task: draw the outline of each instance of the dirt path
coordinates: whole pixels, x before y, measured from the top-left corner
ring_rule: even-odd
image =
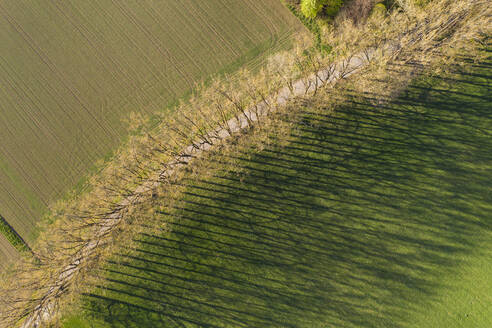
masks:
[[[376,49],[371,49],[362,53],[339,62],[328,68],[323,69],[307,78],[300,79],[292,84],[292,88],[284,87],[265,101],[259,103],[248,110],[227,122],[229,130],[221,128],[210,132],[210,138],[220,141],[230,137],[231,133],[236,134],[247,129],[260,118],[268,115],[279,108],[286,105],[289,100],[299,96],[307,95],[314,92],[320,87],[334,83],[355,73],[367,65],[374,56]],[[120,203],[117,210],[106,219],[104,224],[91,241],[86,244],[74,257],[72,262],[63,269],[46,294],[39,300],[39,304],[23,323],[22,328],[39,327],[51,318],[56,310],[56,299],[63,294],[80,270],[84,262],[90,259],[90,256],[101,243],[105,243],[105,240],[121,221],[125,209],[132,205],[138,203],[142,196],[155,189],[160,184],[153,179],[145,182],[135,190],[133,194]],[[213,147],[203,139],[198,141],[184,149],[179,157],[167,164],[167,168],[159,173],[160,181],[172,176],[178,169],[188,164],[193,158]],[[388,46],[384,51],[394,51],[395,47]],[[269,108],[268,103],[275,103],[277,107]]]

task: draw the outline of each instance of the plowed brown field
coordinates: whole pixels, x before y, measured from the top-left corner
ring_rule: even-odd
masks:
[[[99,0],[81,1],[5,0],[0,3],[0,213],[27,242],[33,241],[36,224],[49,204],[74,187],[94,167],[94,163],[112,153],[128,133],[126,119],[132,112],[151,113],[164,109],[188,92],[196,82],[220,72],[230,71],[242,65],[257,65],[269,52],[286,46],[292,33],[301,28],[298,22],[278,0],[159,0]]]

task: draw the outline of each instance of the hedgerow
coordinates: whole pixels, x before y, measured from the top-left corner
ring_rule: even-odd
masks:
[[[319,34],[323,42],[331,46],[330,52],[316,47],[310,39],[300,38],[293,50],[273,55],[267,66],[254,74],[244,70],[235,75],[219,79],[207,86],[197,86],[196,92],[188,102],[180,104],[173,113],[162,114],[159,125],[152,131],[144,131],[132,137],[128,144],[103,171],[89,179],[87,192],[73,200],[61,202],[53,206],[51,223],[46,226],[33,250],[38,260],[20,262],[14,272],[2,279],[0,307],[0,326],[13,327],[23,323],[27,325],[47,321],[56,323],[59,313],[75,300],[89,285],[87,279],[107,258],[136,233],[141,221],[150,224],[155,210],[153,200],[158,195],[167,199],[170,205],[180,198],[182,177],[207,174],[207,151],[219,149],[224,155],[234,150],[238,142],[255,142],[260,148],[269,133],[281,134],[292,127],[274,119],[278,115],[287,114],[296,108],[288,103],[306,99],[322,99],[324,110],[334,110],[337,98],[329,91],[336,81],[341,81],[336,88],[349,87],[353,90],[368,92],[375,90],[389,98],[410,80],[415,71],[390,72],[388,64],[414,62],[420,64],[413,66],[444,65],[453,60],[457,51],[467,47],[471,51],[490,33],[487,21],[490,10],[486,1],[438,0],[422,9],[410,2],[402,2],[398,9],[384,17],[371,17],[363,24],[356,25],[350,20],[343,21],[336,30],[328,27],[321,29]],[[357,79],[344,79],[351,73],[350,67],[342,65],[355,56],[367,65]],[[281,90],[294,95],[299,80],[309,92],[285,101],[275,95]],[[335,73],[340,79],[330,79]],[[342,89],[337,89],[337,94],[343,95]],[[249,130],[247,139],[241,138]],[[319,75],[321,71],[329,75]]]

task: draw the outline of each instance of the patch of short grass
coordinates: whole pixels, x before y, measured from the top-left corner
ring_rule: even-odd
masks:
[[[25,242],[22,239],[15,231],[5,220],[1,215],[0,218],[0,234],[1,234],[9,241],[12,246],[20,252],[28,251],[29,249]]]

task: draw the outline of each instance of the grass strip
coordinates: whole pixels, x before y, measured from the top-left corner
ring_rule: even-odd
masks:
[[[4,235],[6,238],[12,245],[15,248],[20,252],[30,251],[29,247],[25,242],[13,228],[13,227],[9,225],[7,221],[0,215],[0,233]]]

